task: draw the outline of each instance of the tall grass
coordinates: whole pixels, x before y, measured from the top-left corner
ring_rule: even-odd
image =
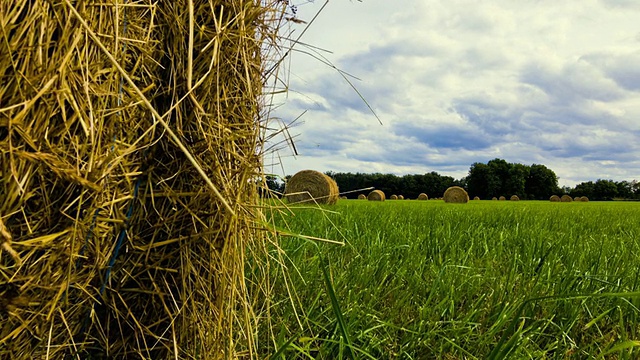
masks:
[[[277,226],[290,232],[345,242],[344,246],[314,242],[295,237],[281,238],[283,265],[287,266],[289,278],[278,269],[269,274],[276,296],[271,312],[275,340],[261,339],[263,349],[279,358],[307,358],[498,359],[611,358],[630,359],[638,357],[640,290],[638,281],[640,266],[640,204],[602,203],[499,202],[481,201],[464,204],[446,204],[440,201],[370,202],[352,200],[341,202],[328,211],[292,207],[291,212],[279,213],[272,219]]]

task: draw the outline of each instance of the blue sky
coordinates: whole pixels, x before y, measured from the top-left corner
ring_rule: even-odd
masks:
[[[446,1],[392,0],[331,0],[308,28],[280,70],[281,80],[288,85],[288,93],[273,98],[273,128],[297,120],[289,129],[297,148],[297,156],[287,147],[266,154],[267,172],[284,175],[308,168],[323,171],[410,174],[434,171],[457,178],[465,177],[471,164],[501,158],[514,163],[547,165],[560,177],[560,185],[574,186],[578,183],[600,178],[617,180],[640,180],[640,0],[565,0],[561,2],[542,0],[452,0]],[[325,1],[292,0],[300,20],[309,21],[319,12]],[[290,23],[282,33],[295,39],[303,30],[305,25]],[[337,69],[342,70],[382,121],[382,125]]]

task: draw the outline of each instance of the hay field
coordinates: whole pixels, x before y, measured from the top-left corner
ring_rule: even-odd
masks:
[[[312,358],[327,359],[356,357],[363,359],[487,359],[602,358],[630,359],[639,357],[640,317],[640,240],[640,203],[554,203],[547,201],[480,201],[458,206],[441,202],[369,202],[347,201],[320,211],[307,208],[292,208],[293,215],[277,215],[273,220],[276,225],[291,232],[345,242],[343,246],[295,237],[283,237],[281,259],[291,271],[287,278],[278,270],[268,274],[274,286],[272,340],[261,338],[260,344],[269,343],[268,353],[285,354],[286,358]]]

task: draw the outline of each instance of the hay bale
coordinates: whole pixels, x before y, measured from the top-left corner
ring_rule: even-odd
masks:
[[[512,195],[510,198],[511,201],[518,201],[520,200],[518,196],[516,195]]]
[[[335,181],[325,174],[314,170],[302,170],[291,177],[286,184],[284,194],[289,203],[295,204],[302,203],[310,203],[327,204],[331,205],[336,203],[339,198],[339,190]]]
[[[420,193],[417,199],[420,200],[427,200],[429,199],[428,195],[424,193]]]
[[[499,199],[499,201],[504,201],[507,199],[503,196],[500,196]]]
[[[492,200],[497,200],[495,201],[499,200],[495,197],[492,197]]]
[[[369,201],[385,201],[385,193],[380,190],[373,190],[368,194],[367,199]]]
[[[481,199],[477,196],[474,196],[473,200],[479,200]]]
[[[0,359],[86,359],[257,358],[254,301],[245,273],[245,249],[261,248],[266,235],[256,224],[262,220],[256,179],[264,175],[260,172],[266,122],[261,113],[267,107],[262,94],[271,56],[279,60],[283,52],[270,50],[266,41],[281,35],[276,28],[281,5],[246,0],[107,2],[3,0],[0,9],[3,32],[0,48],[0,270]]]
[[[397,195],[394,194],[390,196],[389,199],[390,200],[396,200],[398,199]]]
[[[562,201],[560,202],[571,202],[574,200],[571,197],[571,196],[565,194],[565,195],[562,196],[560,200]]]
[[[367,199],[367,196],[363,194],[359,194],[358,197],[359,200],[362,200]]]
[[[398,200],[404,200],[404,196],[402,195],[398,195]]]
[[[550,201],[553,202],[560,202],[561,199],[560,198],[558,195],[553,195],[550,197]]]
[[[580,201],[583,202],[589,202],[589,201],[588,197],[584,196],[582,196],[581,198],[580,196]]]
[[[581,201],[581,198],[577,196],[572,199],[577,202]]]
[[[443,198],[445,202],[450,203],[466,203],[469,201],[469,197],[466,191],[462,188],[458,186],[452,186],[447,189],[444,194]]]

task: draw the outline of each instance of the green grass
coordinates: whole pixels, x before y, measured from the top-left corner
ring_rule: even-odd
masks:
[[[254,273],[255,277],[268,276],[274,296],[269,304],[271,322],[262,321],[259,344],[263,352],[282,359],[346,358],[377,359],[538,359],[597,358],[634,359],[639,357],[640,257],[640,203],[577,203],[473,201],[467,204],[446,204],[441,201],[400,201],[372,202],[360,200],[342,200],[337,206],[323,208],[331,211],[294,207],[290,211],[274,215],[272,221],[279,228],[293,233],[345,242],[344,246],[284,236],[278,240],[282,250],[271,249],[270,256],[284,267],[271,265],[267,273]]]

